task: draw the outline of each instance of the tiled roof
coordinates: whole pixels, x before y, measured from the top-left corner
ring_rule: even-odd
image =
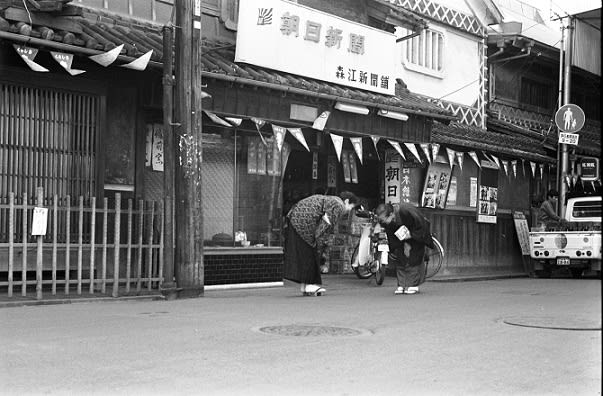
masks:
[[[497,153],[503,157],[529,159],[541,162],[554,162],[557,160],[549,156],[537,139],[518,135],[510,135],[463,124],[457,122],[453,122],[448,125],[436,122],[432,131],[432,138],[433,142],[442,144],[455,145],[466,148],[493,153]]]
[[[528,137],[535,141],[539,142],[541,146],[550,150],[556,150],[558,145],[557,129],[552,124],[548,131],[535,131],[508,121],[489,117],[487,120],[488,129],[499,132],[503,134]],[[588,124],[578,133],[579,137],[578,144],[575,148],[579,154],[601,156],[601,148],[600,127]]]
[[[71,27],[71,32],[67,34],[52,27],[55,23],[51,21],[50,14],[38,19],[34,14],[31,25],[25,24],[31,28],[24,28],[24,15],[20,9],[13,7],[4,12],[5,24],[0,19],[0,39],[7,39],[37,47],[54,49],[58,48],[75,53],[91,54],[106,51],[123,43],[122,60],[130,61],[152,49],[151,66],[159,67],[162,60],[162,30],[163,26],[98,10],[81,7],[81,15],[68,17],[52,17]],[[238,79],[240,83],[254,85],[265,83],[271,84],[274,88],[285,87],[292,87],[309,96],[320,94],[333,96],[344,101],[361,102],[368,106],[401,109],[399,110],[447,120],[456,119],[452,113],[433,104],[406,89],[397,89],[397,96],[388,96],[360,90],[251,65],[234,63],[234,45],[223,46],[219,43],[204,42],[204,52],[202,58],[204,76],[220,78],[226,76]]]

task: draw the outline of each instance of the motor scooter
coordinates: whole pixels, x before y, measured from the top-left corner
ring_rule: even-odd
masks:
[[[387,234],[383,228],[379,223],[377,215],[370,211],[361,208],[356,210],[356,217],[366,218],[370,221],[362,229],[359,242],[354,250],[351,261],[352,269],[359,279],[368,279],[374,275],[377,285],[382,285],[388,263],[389,246]]]

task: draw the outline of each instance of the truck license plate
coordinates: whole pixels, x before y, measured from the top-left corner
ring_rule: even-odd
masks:
[[[557,265],[570,265],[570,258],[568,257],[558,257],[557,260]]]

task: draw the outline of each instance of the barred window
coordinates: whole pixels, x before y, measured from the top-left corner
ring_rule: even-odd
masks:
[[[443,64],[444,36],[443,32],[431,29],[426,29],[421,31],[419,35],[402,41],[402,62],[407,69],[439,77],[441,77],[443,72]],[[402,29],[404,36],[412,34],[412,30]]]

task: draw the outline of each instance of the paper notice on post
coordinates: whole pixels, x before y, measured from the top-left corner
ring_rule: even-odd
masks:
[[[410,232],[406,226],[402,225],[394,234],[399,240],[403,241],[409,239],[410,239]]]
[[[46,235],[48,215],[48,208],[35,207],[33,212],[32,229],[31,235],[35,236],[42,236]]]

